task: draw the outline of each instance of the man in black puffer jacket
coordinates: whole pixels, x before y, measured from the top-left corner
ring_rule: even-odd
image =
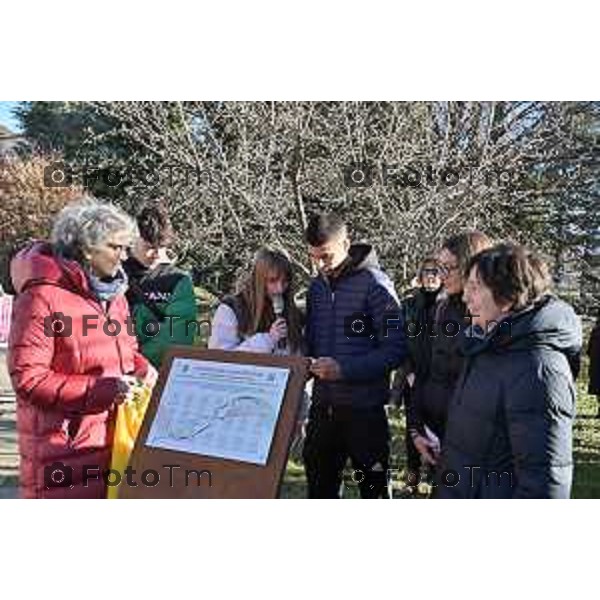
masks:
[[[473,259],[464,295],[475,326],[466,339],[466,363],[450,406],[441,460],[436,479],[436,496],[443,498],[569,498],[572,476],[572,428],[576,397],[573,374],[582,342],[580,321],[570,306],[548,293],[550,279],[545,264],[537,257],[519,246],[506,244],[484,251]]]
[[[307,344],[309,356],[313,357],[311,371],[315,380],[304,449],[304,459],[308,483],[308,493],[310,498],[335,498],[339,496],[342,474],[347,458],[351,460],[362,497],[383,498],[387,493],[389,458],[389,430],[384,406],[389,396],[389,375],[407,356],[399,303],[392,283],[380,268],[372,248],[366,244],[351,245],[344,222],[334,215],[318,215],[311,219],[306,234],[310,256],[321,272],[310,284],[307,301]]]

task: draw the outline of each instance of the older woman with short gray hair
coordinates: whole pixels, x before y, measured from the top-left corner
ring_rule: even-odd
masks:
[[[115,205],[87,198],[64,207],[55,221],[50,242],[33,242],[17,254],[11,265],[11,276],[18,295],[15,303],[9,345],[9,368],[17,399],[17,417],[21,465],[20,478],[21,494],[25,497],[105,498],[116,406],[131,397],[136,384],[154,385],[156,373],[139,352],[124,293],[127,288],[127,278],[121,264],[136,232],[135,222]]]
[[[516,244],[502,243],[473,256],[467,267],[464,299],[473,323],[464,339],[465,364],[449,408],[449,415],[440,463],[437,469],[436,495],[441,498],[538,498],[566,498],[570,496],[573,471],[572,450],[572,429],[575,412],[576,394],[574,379],[577,373],[582,340],[580,321],[572,307],[552,294],[550,273],[547,264],[538,254]]]
[[[137,227],[133,219],[114,205],[99,203],[91,199],[86,199],[67,206],[59,214],[52,231],[52,242],[57,254],[65,258],[77,261],[84,269],[90,278],[90,282],[96,289],[102,299],[110,286],[116,290],[126,286],[127,279],[121,265],[126,256],[126,250],[131,244],[137,233]]]

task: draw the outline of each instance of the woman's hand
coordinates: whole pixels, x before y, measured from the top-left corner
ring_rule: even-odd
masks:
[[[280,317],[273,323],[269,331],[269,335],[271,338],[274,344],[277,344],[281,340],[287,338],[288,332],[286,320]]]
[[[157,381],[158,377],[158,372],[154,366],[148,363],[148,369],[143,379],[141,380],[142,384],[152,389],[153,389]]]
[[[152,390],[158,378],[158,371],[149,363],[145,376],[141,379],[133,375],[125,375],[118,379],[117,384],[118,391],[114,403],[119,404],[133,400],[137,391],[141,387],[145,387]]]
[[[427,464],[434,465],[436,464],[439,453],[437,444],[420,434],[413,435],[413,442],[416,448],[419,452],[422,458]]]
[[[124,375],[117,381],[117,393],[115,397],[115,403],[120,404],[126,402],[132,401],[134,397],[136,387],[139,387],[140,383],[136,377],[129,375]]]

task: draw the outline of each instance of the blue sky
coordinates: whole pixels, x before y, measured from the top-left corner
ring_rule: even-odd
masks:
[[[14,117],[11,112],[14,107],[19,103],[15,101],[0,101],[0,124],[4,125],[13,131],[17,131],[20,129],[18,121]]]

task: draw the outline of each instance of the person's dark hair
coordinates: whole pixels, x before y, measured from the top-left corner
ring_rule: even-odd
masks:
[[[470,262],[474,256],[492,245],[490,238],[481,231],[472,230],[459,233],[448,238],[443,243],[442,248],[447,250],[456,257],[460,272],[466,277],[468,274],[468,269]]]
[[[167,210],[164,204],[160,201],[154,201],[145,204],[140,210],[136,217],[138,228],[141,236],[143,240],[155,247],[161,247],[170,245],[173,240],[173,230]]]
[[[321,246],[339,235],[347,232],[347,227],[345,222],[339,215],[332,213],[321,213],[312,215],[309,219],[305,234],[305,240],[311,246],[316,247]]]
[[[439,263],[435,256],[426,256],[421,262],[417,274],[417,279],[422,279],[424,269],[429,268],[439,268]]]
[[[468,269],[469,273],[476,266],[478,277],[491,291],[496,303],[509,302],[514,310],[519,310],[531,305],[538,299],[551,291],[552,281],[547,264],[539,255],[521,245],[510,243],[501,243],[481,252],[471,259]]]

